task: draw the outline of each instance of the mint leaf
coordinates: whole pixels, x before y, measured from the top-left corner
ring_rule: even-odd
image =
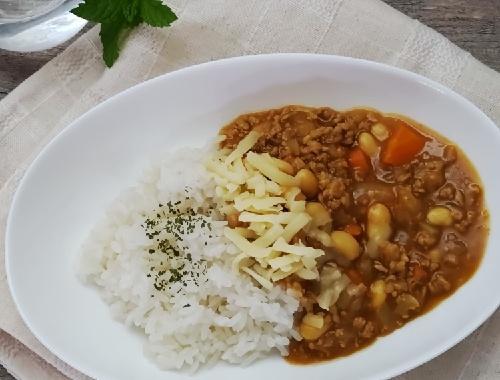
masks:
[[[159,0],[85,0],[70,12],[89,21],[101,24],[100,36],[103,47],[103,60],[108,67],[112,66],[119,56],[120,46],[125,32],[137,26],[143,22],[156,27],[163,27],[168,26],[178,18],[173,11]]]
[[[77,16],[93,22],[99,23],[108,22],[116,18],[120,11],[121,7],[122,0],[85,0],[85,2],[80,3],[77,7],[70,11]]]
[[[133,23],[136,18],[139,14],[139,10],[140,6],[139,4],[139,0],[130,0],[123,8],[123,14],[125,18],[129,23]]]
[[[158,0],[141,0],[141,7],[140,11],[143,21],[152,26],[159,27],[163,27],[168,26],[178,18],[173,11],[167,6],[162,4],[162,2]]]
[[[119,44],[121,34],[125,28],[125,24],[116,22],[114,23],[102,23],[100,33],[99,33],[103,47],[103,59],[105,63],[110,68],[118,58],[120,49]]]

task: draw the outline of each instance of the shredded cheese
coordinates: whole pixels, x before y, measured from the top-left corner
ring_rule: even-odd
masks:
[[[273,244],[280,236],[282,236],[285,231],[285,230],[281,225],[277,224],[275,224],[261,235],[261,236],[254,241],[253,244],[259,247],[266,248]]]
[[[249,132],[246,137],[242,139],[236,148],[225,158],[224,162],[225,166],[230,164],[237,159],[239,159],[253,147],[260,137],[262,135],[258,132],[253,130],[253,131]]]
[[[283,239],[284,239],[286,243],[290,242],[295,235],[311,221],[311,217],[307,214],[303,212],[297,213],[297,216],[293,219],[291,221],[285,228],[282,234]]]
[[[268,289],[272,289],[273,285],[272,282],[260,275],[253,270],[248,267],[244,267],[240,269],[245,272],[255,279],[258,282],[265,288]]]
[[[266,289],[271,289],[274,283],[294,274],[305,279],[318,279],[319,275],[316,266],[316,259],[325,253],[321,249],[305,246],[301,241],[293,238],[302,230],[311,230],[313,221],[306,209],[306,202],[297,198],[301,193],[297,179],[291,175],[293,168],[288,162],[272,157],[268,153],[261,154],[250,151],[261,136],[259,132],[251,131],[237,146],[233,151],[220,150],[207,161],[206,168],[214,179],[216,186],[215,194],[221,201],[221,213],[238,213],[239,223],[247,223],[245,227],[225,228],[224,234],[236,247],[239,252],[233,262],[233,271],[245,273]]]
[[[246,158],[248,163],[267,177],[278,184],[285,187],[297,186],[298,182],[294,177],[281,171],[277,166],[273,165],[275,163],[270,159],[271,157],[267,154],[258,154],[253,152],[249,152]]]

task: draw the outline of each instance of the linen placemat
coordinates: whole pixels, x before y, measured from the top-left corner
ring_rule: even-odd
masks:
[[[141,81],[189,65],[232,56],[279,52],[301,52],[335,54],[363,58],[386,63],[420,73],[449,87],[471,100],[500,126],[500,74],[487,67],[431,29],[409,18],[378,0],[169,0],[180,19],[169,29],[141,27],[131,33],[119,59],[112,69],[106,69],[102,63],[98,29],[93,28],[17,88],[0,103],[0,362],[19,379],[88,379],[57,358],[41,345],[28,330],[18,315],[7,286],[4,263],[4,235],[6,219],[14,191],[27,166],[46,143],[78,116],[109,97]],[[399,377],[399,379],[492,379],[500,377],[500,311],[496,312],[481,328],[457,346],[427,364]]]

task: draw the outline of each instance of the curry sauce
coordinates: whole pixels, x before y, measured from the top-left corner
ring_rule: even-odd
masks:
[[[302,306],[295,316],[295,325],[304,338],[290,342],[288,361],[295,363],[311,363],[347,355],[368,345],[430,310],[452,294],[474,274],[482,259],[488,235],[488,214],[485,207],[481,182],[471,163],[458,147],[435,132],[401,115],[384,114],[372,109],[356,109],[341,111],[323,107],[289,106],[240,116],[220,131],[226,137],[220,146],[232,149],[253,129],[263,134],[254,147],[254,152],[265,153],[285,161],[297,172],[305,170],[313,174],[317,183],[317,192],[305,193],[308,201],[319,205],[330,214],[331,222],[322,226],[323,232],[332,239],[327,241],[299,232],[293,239],[324,250],[325,254],[318,263],[320,280],[306,280],[293,276],[283,279],[280,285],[296,293]],[[328,307],[318,300],[325,287],[322,277],[336,273],[330,285],[342,290],[331,299]],[[341,244],[346,241],[357,247],[356,254],[346,255]],[[375,221],[383,219],[385,224],[377,230]]]

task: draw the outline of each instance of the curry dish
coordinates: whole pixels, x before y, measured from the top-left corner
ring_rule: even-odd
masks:
[[[371,109],[355,109],[343,112],[328,108],[312,108],[300,106],[287,107],[240,116],[220,131],[225,137],[220,147],[233,149],[252,131],[258,131],[259,137],[252,150],[257,153],[266,153],[287,163],[283,170],[298,179],[301,192],[295,196],[297,200],[307,200],[307,211],[319,228],[309,232],[301,230],[291,240],[324,250],[325,254],[318,259],[319,278],[311,280],[292,275],[281,280],[282,287],[291,291],[299,298],[301,307],[295,315],[295,326],[303,339],[290,342],[288,360],[295,363],[310,363],[346,355],[370,344],[379,336],[388,334],[414,318],[428,311],[454,292],[473,275],[481,260],[488,235],[488,215],[484,205],[481,183],[474,169],[460,149],[441,136],[417,123],[398,115],[386,115]],[[245,226],[236,214],[226,215],[230,227]]]

